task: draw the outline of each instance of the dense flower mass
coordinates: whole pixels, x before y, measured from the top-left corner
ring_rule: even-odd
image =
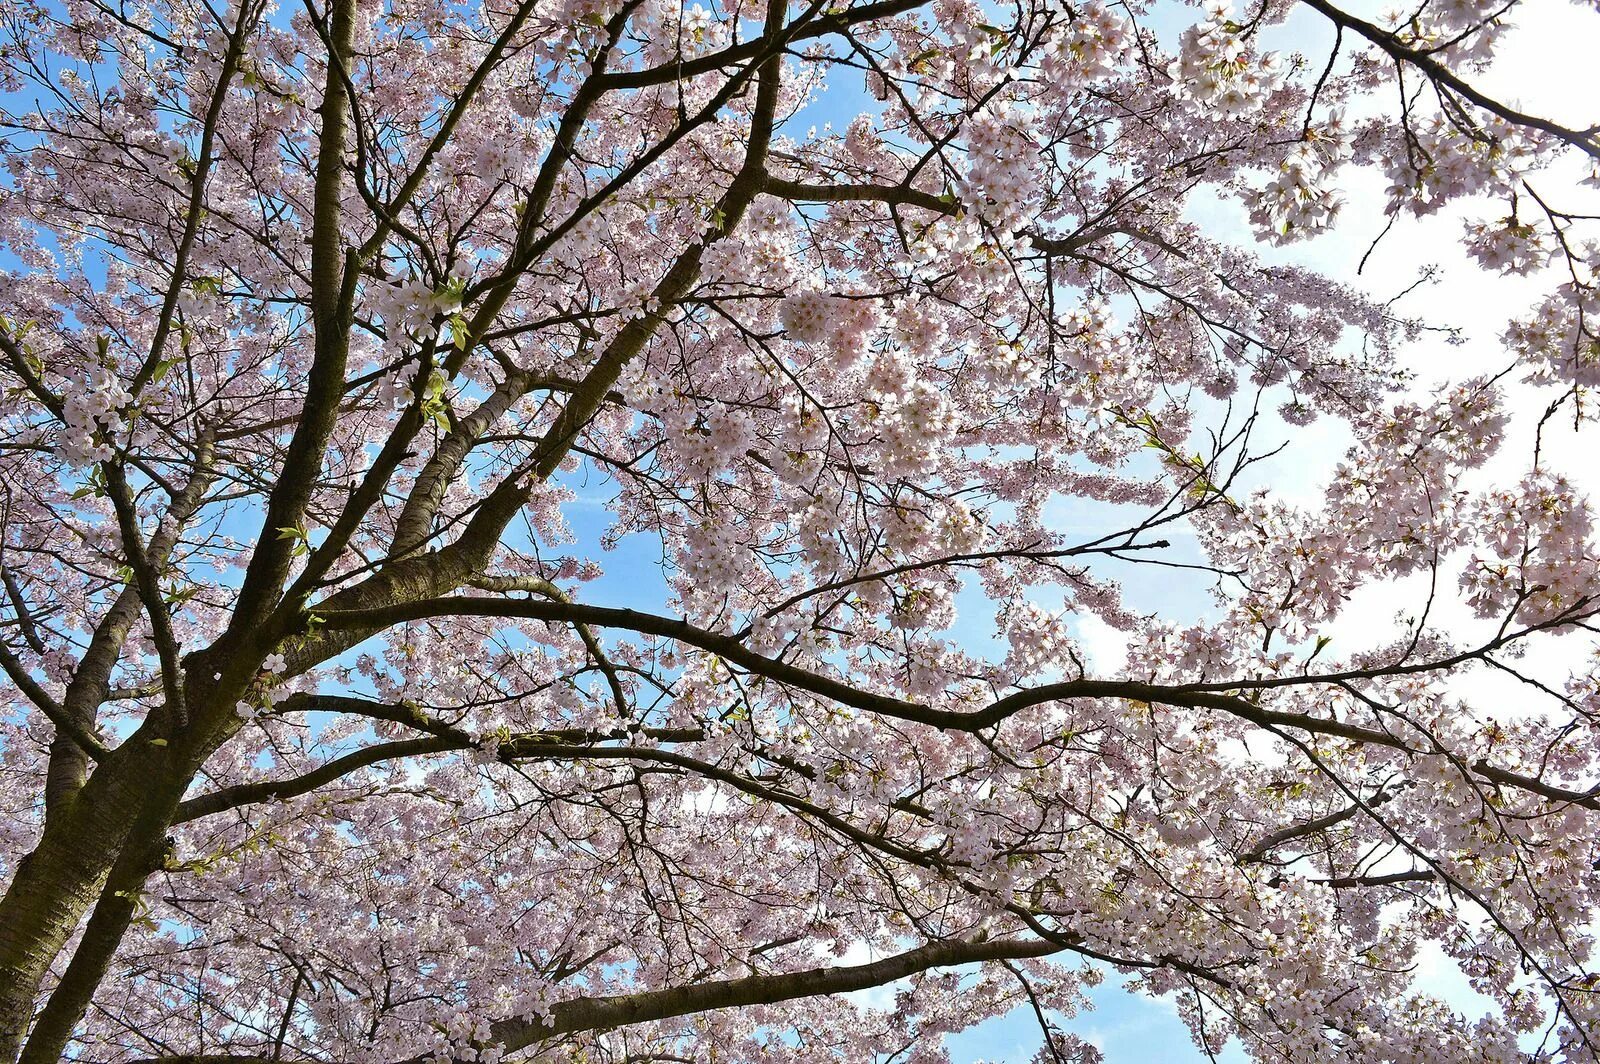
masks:
[[[1582,476],[1556,456],[1592,441],[1600,356],[1600,245],[1575,172],[1600,158],[1600,141],[1481,89],[1521,11],[1516,3],[1428,0],[1375,19],[1324,0],[1221,2],[565,0],[233,0],[0,0],[0,1063],[948,1062],[947,1036],[1007,1014],[1039,1025],[1034,1064],[1095,1064],[1088,991],[1109,978],[1173,1003],[1201,1051],[1290,1064],[1600,1062],[1600,683],[1595,676],[1600,547]],[[1536,293],[1510,306],[1493,371],[1415,375],[1411,353],[1443,327],[1353,283],[1374,252],[1404,259],[1407,225],[1447,229],[1452,264]],[[1305,267],[1301,242],[1353,230],[1362,248],[1335,278]],[[1464,978],[1475,999],[1439,995],[1424,966]]]

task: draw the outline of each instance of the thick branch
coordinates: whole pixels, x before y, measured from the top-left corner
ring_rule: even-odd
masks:
[[[293,695],[279,706],[280,712],[340,712],[399,723],[426,733],[428,737],[376,744],[343,755],[297,777],[228,786],[181,802],[173,823],[186,822],[242,806],[271,801],[284,801],[308,794],[362,768],[393,759],[468,749],[478,744],[479,737],[426,715],[418,707],[377,703],[347,696],[327,695]],[[583,745],[643,736],[656,742],[686,742],[704,739],[704,731],[696,728],[649,728],[600,732],[571,728],[514,734],[502,742],[502,761],[544,750],[572,749],[575,757],[589,752]]]
[[[334,759],[312,771],[289,779],[237,785],[210,792],[182,802],[172,823],[182,823],[248,804],[286,800],[307,794],[359,769],[387,760],[464,748],[464,744],[447,738],[429,737],[380,744],[364,748]]]
[[[103,757],[109,752],[108,748],[89,731],[65,713],[63,709],[28,672],[24,666],[4,644],[0,642],[0,667],[23,695],[44,713],[60,733],[95,759]]]
[[[452,615],[530,619],[611,627],[672,639],[722,657],[752,673],[857,709],[943,729],[972,732],[992,727],[1024,709],[1049,702],[1083,698],[1110,698],[1197,709],[1215,709],[1266,728],[1283,727],[1416,753],[1422,752],[1389,731],[1333,719],[1271,709],[1236,695],[1181,686],[1163,686],[1134,681],[1078,679],[1021,690],[973,711],[948,710],[863,690],[848,683],[755,652],[736,639],[676,619],[630,610],[546,601],[464,597],[419,600],[377,609],[318,613],[327,628],[374,632],[399,623]],[[1480,763],[1473,768],[1487,780],[1600,810],[1600,792],[1568,790],[1507,769],[1494,768]]]
[[[551,581],[539,577],[525,576],[517,577],[482,575],[468,580],[466,584],[478,589],[497,593],[522,592],[539,595],[556,601],[570,603],[570,597]],[[590,626],[580,622],[572,625],[606,680],[614,701],[616,715],[622,717],[629,714],[626,694],[614,663],[610,660]]]
[[[1596,138],[1594,129],[1580,131],[1517,110],[1477,90],[1431,56],[1401,43],[1395,35],[1374,24],[1353,16],[1326,0],[1301,0],[1308,6],[1325,16],[1337,26],[1354,32],[1379,48],[1398,63],[1413,66],[1435,82],[1483,109],[1513,124],[1539,130],[1555,137],[1595,158],[1600,160],[1600,142]]]
[[[813,969],[777,975],[763,975],[618,996],[574,999],[554,1005],[548,1021],[505,1020],[493,1025],[491,1037],[511,1052],[561,1034],[618,1027],[719,1009],[776,1003],[799,998],[846,993],[880,986],[933,968],[989,961],[1049,956],[1066,947],[1035,939],[1002,939],[990,941],[938,942],[863,965]]]
[[[764,35],[706,55],[649,68],[599,75],[596,79],[605,90],[639,88],[684,80],[730,67],[762,55],[766,39]],[[907,13],[925,5],[926,0],[880,0],[854,7],[830,6],[821,18],[798,20],[785,36],[785,45],[823,37],[873,21]]]
[[[887,984],[931,969],[975,963],[1043,957],[1059,952],[1066,947],[1035,938],[936,942],[866,964],[811,969],[781,974],[763,975],[612,996],[575,998],[552,1006],[549,1021],[505,1020],[492,1024],[492,1040],[510,1053],[563,1034],[614,1028],[713,1010],[771,1004],[802,998],[848,993]],[[202,1054],[143,1058],[131,1064],[268,1064],[270,1057],[250,1054]],[[404,1064],[421,1064],[436,1059],[432,1054],[412,1058]]]
[[[350,0],[340,0],[332,5],[328,69],[324,85],[311,226],[311,307],[314,336],[314,355],[305,388],[306,399],[275,486],[268,501],[266,515],[235,608],[228,636],[240,636],[258,625],[278,595],[291,565],[293,544],[282,530],[299,526],[321,470],[324,453],[339,412],[349,348],[349,335],[355,292],[354,250],[346,251],[341,221],[345,167],[343,163],[350,112],[349,94],[342,73],[351,58],[355,24],[355,4]]]

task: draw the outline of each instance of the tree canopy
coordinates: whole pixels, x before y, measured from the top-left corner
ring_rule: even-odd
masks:
[[[1039,0],[303,0],[0,1],[0,532],[0,1063],[945,1061],[944,1035],[1021,1008],[1038,1019],[1040,1064],[1099,1059],[1067,1020],[1107,972],[1174,1002],[1204,1053],[1236,1041],[1261,1062],[1599,1061],[1600,689],[1592,661],[1600,563],[1588,502],[1542,448],[1591,424],[1600,369],[1600,255],[1579,183],[1600,181],[1600,139],[1482,90],[1517,0],[1425,0],[1383,17],[1323,0],[1180,3]],[[1537,277],[1545,294],[1504,310],[1502,371],[1418,390],[1405,356],[1435,323],[1277,252],[1345,224],[1343,187],[1380,174],[1389,221],[1464,211],[1457,255],[1485,273]],[[1263,484],[1263,463],[1317,418],[1349,441],[1309,503]],[[1359,588],[1408,578],[1413,618],[1354,650],[1326,635]],[[1215,604],[1200,621],[1133,607],[1122,588],[1145,573],[1210,589]],[[1493,1009],[1473,1016],[1413,978],[1429,950],[1455,964]],[[645,590],[625,602],[592,593],[620,569]],[[1554,676],[1522,656],[1556,640],[1570,669]],[[1089,625],[1117,632],[1118,660],[1085,649]],[[1238,231],[1205,222],[1213,204],[1238,210]],[[1534,445],[1484,467],[1509,434]],[[1439,623],[1447,603],[1475,614],[1473,626]]]

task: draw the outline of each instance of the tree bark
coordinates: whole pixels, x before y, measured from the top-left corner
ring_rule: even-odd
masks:
[[[166,831],[194,771],[229,733],[216,727],[214,705],[192,704],[186,713],[157,712],[94,771],[73,798],[79,777],[68,762],[57,771],[56,798],[37,848],[22,861],[0,904],[0,1064],[16,1062],[34,1015],[36,1001],[49,969],[92,905],[94,912],[82,943],[43,1012],[25,1057],[29,1062],[58,1060],[137,909],[137,894],[158,860]],[[340,209],[350,102],[345,88],[355,26],[353,0],[338,0],[331,9],[331,45],[323,104],[313,224],[313,312],[317,349],[305,405],[282,477],[272,495],[263,532],[225,642],[244,642],[276,602],[291,560],[286,543],[274,538],[274,527],[297,524],[309,496],[338,407],[348,346],[349,309],[354,296],[354,273],[346,269]],[[183,670],[163,658],[164,679],[170,702],[185,689]],[[248,659],[229,674],[254,671]],[[174,714],[183,732],[167,735]],[[151,745],[158,736],[172,745]],[[236,44],[246,24],[242,14]]]
[[[146,879],[161,866],[167,853],[166,831],[192,774],[168,771],[145,786],[146,797],[139,815],[108,874],[83,935],[61,980],[36,1018],[18,1064],[55,1064],[63,1058],[74,1029],[84,1014],[138,909]]]
[[[7,1064],[16,1059],[33,1014],[35,999],[51,965],[93,903],[150,797],[151,770],[162,752],[138,734],[98,767],[75,800],[47,825],[35,849],[20,862],[9,888],[0,900],[0,1062]]]

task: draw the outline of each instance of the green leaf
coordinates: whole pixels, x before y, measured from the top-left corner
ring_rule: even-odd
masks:
[[[289,540],[293,542],[291,557],[299,557],[310,553],[309,534],[302,526],[284,526],[277,529],[279,541]]]

